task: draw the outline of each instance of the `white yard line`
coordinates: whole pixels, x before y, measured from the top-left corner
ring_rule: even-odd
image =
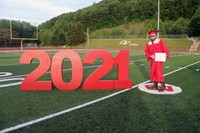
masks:
[[[3,79],[16,78],[20,77],[24,77],[28,75],[29,74],[25,74],[23,75],[18,75],[6,77],[0,78],[0,80]],[[93,68],[101,66],[101,64],[99,65],[87,66],[83,67],[84,69],[87,68]],[[142,59],[140,60],[130,61],[130,64],[134,64],[132,63],[139,61],[143,61],[147,59]],[[69,68],[67,69],[63,69],[63,71],[69,71],[73,69]],[[49,73],[50,73],[50,71],[46,72]]]
[[[14,64],[6,64],[0,65],[1,67],[6,66],[13,66],[18,65],[22,65],[24,64],[16,63]],[[175,55],[170,57],[172,57],[185,56],[189,54],[184,54],[182,55]],[[40,62],[33,62],[35,63],[30,63],[33,64],[38,64]],[[145,60],[147,59],[143,59],[139,61]],[[145,54],[140,54],[143,55]],[[13,60],[12,58],[11,60]],[[137,61],[136,59],[135,61]],[[7,60],[8,60],[8,59],[7,58]]]
[[[11,76],[3,78],[0,78],[0,80],[3,79],[11,78],[15,78],[18,77],[16,78],[20,77],[24,77],[28,75],[29,74],[25,74],[23,75],[19,75]],[[130,64],[133,64],[134,62],[143,61],[147,59],[141,59],[139,60],[130,61]],[[95,65],[93,66],[88,66],[83,68],[92,68],[102,66],[100,65]],[[23,65],[21,64],[11,64],[9,65],[0,65],[1,66],[6,66],[19,65]],[[69,69],[65,69],[62,71],[67,71],[72,70],[70,68]],[[172,56],[170,57],[184,56],[186,55],[177,55],[176,56]],[[31,63],[33,64],[40,63],[38,62],[34,62],[36,63]],[[140,66],[143,66],[145,64],[140,64]],[[51,71],[47,72],[47,73],[51,73],[49,72]]]
[[[130,90],[137,87],[142,84],[147,83],[151,80],[149,80],[144,82],[143,82],[134,86],[131,87],[133,88],[128,88],[111,94],[107,96],[94,100],[80,105],[67,109],[59,112],[48,115],[34,120],[24,123],[11,127],[1,130],[0,133],[4,133],[12,131],[28,126],[33,125],[33,124],[38,123],[42,121],[48,120],[48,119],[56,117],[61,115],[75,110],[80,109],[93,104],[107,99],[120,94]],[[182,70],[186,68],[194,65],[200,63],[200,61],[198,61],[196,62],[181,68],[175,70],[164,75],[165,76],[172,74],[178,71]]]

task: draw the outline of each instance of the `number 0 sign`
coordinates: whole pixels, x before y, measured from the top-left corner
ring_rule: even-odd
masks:
[[[38,50],[34,50],[32,51],[28,51],[22,54],[20,60],[20,64],[30,64],[34,58],[38,59],[40,63],[38,67],[27,76],[22,83],[19,90],[52,90],[52,83],[53,81],[54,86],[61,90],[75,90],[81,85],[83,78],[83,64],[94,64],[94,61],[98,58],[102,59],[102,65],[97,69],[93,73],[87,77],[82,86],[82,90],[102,90],[119,89],[132,88],[132,80],[129,80],[129,51],[125,50],[121,50],[115,58],[109,52],[100,50],[96,50],[88,53],[84,56],[83,61],[77,53],[71,50],[64,50],[56,53],[52,59],[52,61],[50,57],[46,52]],[[71,61],[72,71],[71,80],[70,82],[66,83],[63,79],[63,62],[66,57]],[[117,66],[118,71],[117,72],[118,76],[118,80],[103,80],[101,79],[109,73],[114,66]],[[52,81],[43,81],[38,81],[38,79],[46,73],[51,68],[51,75]]]

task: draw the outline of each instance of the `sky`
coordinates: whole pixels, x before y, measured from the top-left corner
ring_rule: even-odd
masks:
[[[93,5],[94,2],[97,3],[101,1],[102,0],[1,0],[0,3],[0,19],[7,19],[24,21],[29,22],[34,25],[38,25],[52,18],[62,14],[63,13],[72,12],[85,7]]]

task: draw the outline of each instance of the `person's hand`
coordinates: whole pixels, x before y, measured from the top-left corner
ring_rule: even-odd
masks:
[[[149,56],[153,59],[155,59],[155,56],[153,55]]]

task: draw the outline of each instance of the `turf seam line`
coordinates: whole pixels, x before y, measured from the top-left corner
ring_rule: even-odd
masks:
[[[59,116],[66,113],[82,108],[104,100],[112,97],[125,92],[137,87],[142,84],[147,83],[151,80],[147,80],[147,81],[140,83],[134,86],[131,87],[133,88],[128,88],[111,94],[95,100],[79,105],[62,111],[48,115],[31,121],[24,123],[11,127],[1,130],[0,133],[4,133],[12,131],[28,126],[32,125],[36,123],[41,122],[45,120],[47,120],[54,117]],[[163,75],[166,76],[176,72],[182,70],[186,68],[194,65],[200,63],[200,61],[198,61],[196,62],[181,68],[175,70],[166,74]]]

